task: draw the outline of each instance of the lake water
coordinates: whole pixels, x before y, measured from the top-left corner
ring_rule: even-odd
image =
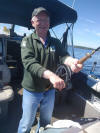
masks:
[[[83,70],[82,71],[88,74],[89,74],[92,69],[92,67],[95,61],[97,63],[95,69],[94,70],[94,74],[98,77],[100,78],[100,51],[97,51],[96,53],[95,51],[95,55],[94,53],[91,58],[90,58],[86,61],[84,63]],[[90,53],[93,51],[91,50],[78,48],[74,48],[74,53],[75,57],[79,59],[85,56],[87,54],[85,53]],[[68,50],[71,55],[72,55],[72,48],[70,47],[69,46]]]

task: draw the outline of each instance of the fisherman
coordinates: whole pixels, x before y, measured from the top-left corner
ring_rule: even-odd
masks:
[[[24,75],[22,83],[23,89],[24,87],[23,94],[23,101],[22,105],[23,111],[22,117],[20,121],[18,129],[18,133],[29,133],[34,122],[36,114],[38,107],[40,107],[40,118],[38,122],[38,127],[36,132],[38,132],[39,128],[40,127],[44,127],[51,122],[52,114],[54,106],[55,94],[55,90],[54,88],[58,89],[59,91],[63,90],[66,86],[64,80],[55,74],[55,72],[58,63],[64,63],[64,64],[69,66],[73,72],[79,72],[82,68],[82,64],[79,64],[77,59],[70,57],[70,56],[66,50],[62,48],[61,43],[59,40],[52,37],[51,36],[49,32],[50,22],[50,15],[46,9],[42,7],[38,7],[37,9],[36,7],[32,13],[31,23],[34,28],[35,29],[33,33],[28,36],[24,37],[21,44],[21,56],[24,68]],[[48,87],[51,85],[52,83],[52,87]]]

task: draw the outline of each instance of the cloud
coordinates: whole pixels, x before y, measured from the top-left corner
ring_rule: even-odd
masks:
[[[95,24],[96,22],[92,20],[87,18],[80,17],[78,18],[82,21],[85,21],[92,24]]]
[[[92,24],[95,24],[95,21],[88,19],[86,19],[86,21]]]
[[[84,30],[84,31],[89,32],[91,31],[87,28],[85,29]]]
[[[100,37],[100,33],[96,33],[96,35]]]
[[[88,29],[87,27],[85,30],[84,28],[84,31],[92,34],[96,36],[100,37],[100,32],[97,33],[96,31]]]

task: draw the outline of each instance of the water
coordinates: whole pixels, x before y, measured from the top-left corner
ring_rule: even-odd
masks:
[[[94,70],[94,75],[98,77],[99,79],[100,77],[100,51],[96,51],[98,52],[94,52],[96,53],[92,55],[92,57],[85,61],[84,64],[82,72],[89,74],[90,74],[91,71],[93,66],[94,62],[97,62],[96,66]],[[84,57],[87,53],[91,53],[93,51],[91,50],[79,48],[74,48],[74,53],[75,57],[79,59]],[[96,108],[99,110],[100,110],[100,94],[97,93],[93,94],[95,93],[91,93],[91,97],[90,101],[94,106]],[[70,46],[68,49],[68,51],[72,56],[72,49]]]
[[[83,70],[82,71],[88,74],[90,74],[91,71],[93,66],[94,62],[97,62],[96,66],[94,70],[94,74],[98,77],[100,78],[100,51],[96,51],[98,52],[94,52],[96,53],[92,55],[92,57],[85,61],[83,66]],[[79,48],[74,48],[74,53],[75,57],[79,59],[85,56],[87,52],[88,53],[91,53],[93,51],[91,50]],[[72,55],[72,48],[70,47],[69,46],[68,50],[71,55]]]

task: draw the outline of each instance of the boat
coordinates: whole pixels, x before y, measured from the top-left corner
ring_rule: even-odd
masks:
[[[56,91],[56,95],[55,106],[53,114],[52,123],[53,123],[60,120],[71,120],[71,122],[75,122],[79,123],[82,128],[77,127],[73,127],[73,123],[69,128],[65,127],[45,127],[47,128],[41,130],[40,133],[60,133],[64,132],[69,133],[77,133],[81,132],[86,133],[99,133],[100,127],[100,91],[99,89],[96,91],[95,87],[98,82],[100,82],[99,78],[94,78],[92,74],[88,75],[82,72],[80,72],[76,74],[69,73],[71,74],[69,75],[70,79],[69,88],[64,89],[62,92]],[[67,45],[66,47],[67,41],[66,37],[69,29],[73,31],[73,27],[75,23],[77,20],[77,12],[72,8],[57,0],[22,0],[24,1],[16,0],[12,1],[6,0],[1,0],[0,3],[0,22],[3,23],[8,23],[12,24],[27,27],[28,29],[32,29],[30,21],[32,11],[37,7],[42,6],[47,9],[50,13],[51,23],[50,28],[52,28],[58,25],[65,23],[71,25],[68,27],[66,27],[66,30],[63,36],[62,47],[65,47],[67,51]],[[21,83],[15,75],[16,72],[22,72],[22,69],[21,62],[19,63],[20,57],[16,58],[16,54],[12,54],[11,49],[9,49],[13,47],[13,49],[17,47],[16,51],[21,49],[19,49],[21,39],[24,37],[20,37],[12,33],[10,37],[6,36],[6,40],[10,41],[6,48],[10,50],[9,54],[5,56],[6,58],[5,63],[8,67],[8,69],[10,69],[11,74],[11,78],[9,78],[9,83],[13,90],[14,94],[14,96],[10,102],[9,100],[8,109],[6,112],[6,121],[2,122],[2,118],[0,121],[0,133],[15,133],[17,132],[18,124],[22,111],[21,107],[22,97],[22,91],[20,83]],[[58,67],[57,71],[59,74],[59,69],[61,69],[62,73],[66,73],[69,69],[62,65],[62,64]],[[34,133],[35,127],[37,126],[33,125],[31,132],[32,133]],[[66,79],[64,80],[69,80],[68,77],[63,77]],[[73,41],[72,39],[72,50],[73,48]],[[1,105],[0,107],[0,111],[2,109]],[[73,57],[74,55],[74,50],[73,52]],[[0,112],[2,116],[3,113]],[[37,120],[38,118],[38,114],[37,114]]]

